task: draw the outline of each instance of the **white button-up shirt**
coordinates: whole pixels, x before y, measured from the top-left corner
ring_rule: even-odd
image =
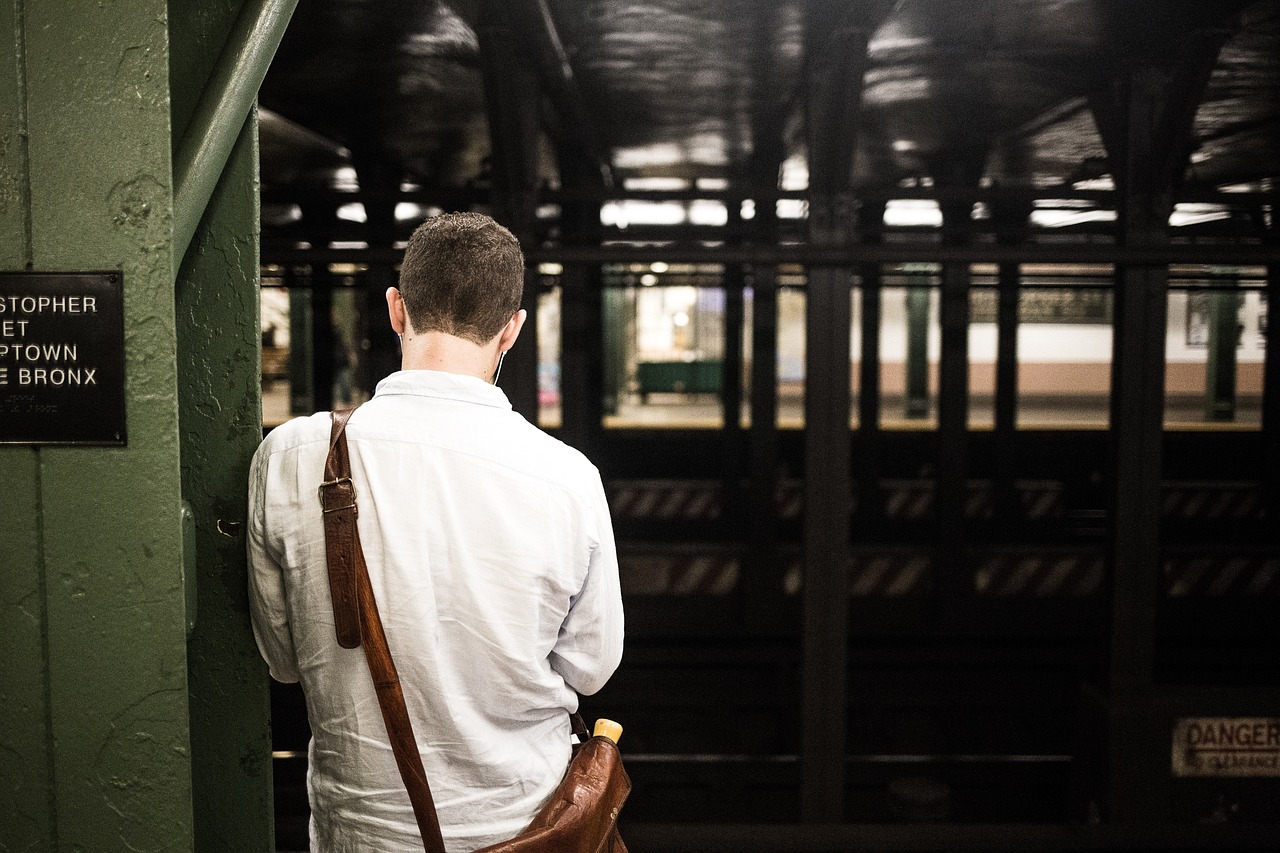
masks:
[[[615,546],[600,474],[581,454],[537,429],[512,410],[503,391],[476,378],[432,371],[401,371],[381,381],[373,398],[355,413],[346,429],[357,496],[359,532],[389,644],[395,660],[449,852],[466,851],[509,838],[524,828],[563,777],[570,754],[568,711],[577,710],[577,693],[595,693],[621,661],[623,621]],[[323,413],[288,422],[271,432],[253,458],[249,499],[250,589],[253,629],[274,678],[303,685],[313,737],[308,751],[312,850],[324,853],[421,853],[413,811],[394,761],[362,649],[342,650],[335,639],[318,489],[328,449],[330,419]]]

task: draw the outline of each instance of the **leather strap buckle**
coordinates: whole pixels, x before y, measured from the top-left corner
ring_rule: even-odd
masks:
[[[333,480],[322,482],[318,489],[319,499],[322,506],[322,512],[326,514],[351,509],[358,511],[355,498],[355,487],[350,477],[340,477]],[[339,487],[341,486],[349,487],[351,491],[351,498],[350,503],[335,507],[328,507],[326,497],[326,488]]]

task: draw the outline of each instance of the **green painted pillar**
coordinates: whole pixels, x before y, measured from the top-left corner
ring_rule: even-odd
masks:
[[[304,415],[314,413],[314,400],[312,359],[313,343],[312,290],[296,288],[289,289],[289,311],[290,341],[289,364],[290,388],[290,415]]]
[[[1205,417],[1208,422],[1230,422],[1235,420],[1236,398],[1236,358],[1240,335],[1239,317],[1240,294],[1233,290],[1214,289],[1206,291],[1208,344],[1205,389]]]
[[[128,3],[44,2],[0,3],[0,31],[9,35],[0,59],[0,266],[8,270],[119,270],[123,273],[128,447],[2,447],[0,459],[6,495],[0,518],[0,841],[7,850],[94,851],[190,850],[193,824],[182,540],[172,225],[169,47],[166,0],[132,0]]]
[[[176,283],[180,447],[183,497],[191,504],[195,525],[195,626],[188,643],[188,680],[195,852],[267,853],[274,849],[271,786],[269,679],[252,637],[248,611],[244,522],[247,511],[246,480],[253,453],[261,439],[257,115],[246,121],[180,268]],[[242,3],[224,2],[170,5],[172,135],[176,150]]]
[[[617,415],[626,391],[627,357],[629,349],[627,315],[627,295],[620,287],[604,287],[602,293],[604,357],[604,414]]]
[[[120,270],[124,279],[127,447],[0,447],[0,468],[8,493],[0,531],[0,851],[267,851],[272,848],[267,683],[248,625],[243,540],[245,473],[260,434],[256,167],[256,122],[246,123],[185,263],[173,247],[172,153],[239,7],[233,0],[196,9],[156,0],[107,5],[82,1],[0,3],[0,25],[13,49],[0,56],[0,270]],[[194,550],[184,550],[183,498],[192,509]]]
[[[918,274],[910,274],[906,295],[906,345],[905,417],[909,419],[923,419],[929,416],[928,369],[928,349],[930,290],[924,282],[924,277]]]

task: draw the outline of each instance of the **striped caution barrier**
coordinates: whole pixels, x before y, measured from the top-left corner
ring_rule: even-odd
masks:
[[[1183,554],[1166,558],[1163,565],[1167,596],[1175,598],[1198,597],[1227,597],[1280,596],[1280,556],[1260,554],[1256,555],[1233,555]]]
[[[1259,484],[1251,482],[1175,481],[1164,483],[1162,511],[1166,520],[1262,521],[1265,516],[1263,497]]]
[[[893,551],[864,552],[854,555],[850,562],[848,584],[850,598],[894,598],[923,594],[929,589],[932,558],[926,551],[898,549]],[[787,564],[783,579],[784,591],[789,595],[798,595],[803,583],[803,561],[794,557]]]
[[[787,480],[779,483],[777,489],[777,514],[780,519],[799,519],[802,515],[804,500],[804,483],[800,480]]]
[[[720,482],[711,480],[629,480],[611,482],[607,487],[608,502],[615,517],[632,519],[711,520],[719,518],[723,512],[723,499]],[[887,519],[901,521],[927,520],[933,513],[935,506],[935,483],[931,480],[885,480],[882,485]],[[1055,481],[1017,481],[1016,488],[1026,519],[1041,520],[1062,515],[1062,483]],[[966,517],[972,520],[985,520],[994,517],[994,493],[992,483],[986,479],[969,482],[965,508]],[[803,514],[804,485],[802,480],[785,480],[778,484],[776,492],[776,512],[779,520],[799,519]]]
[[[854,557],[850,566],[849,588],[851,597],[872,597],[895,598],[924,592],[927,588],[932,560],[926,552],[898,552],[894,553],[861,554]]]
[[[619,558],[623,590],[625,595],[727,595],[735,589],[740,577],[742,559],[736,552],[711,552],[621,553]],[[898,550],[856,555],[850,563],[849,591],[852,597],[891,598],[920,594],[928,589],[931,558],[927,552]],[[799,592],[803,573],[800,558],[786,558],[783,581],[784,592],[794,595]]]
[[[674,519],[705,520],[719,518],[723,511],[721,484],[713,480],[633,480],[611,482],[607,489],[611,509],[617,517],[644,519]],[[1179,481],[1164,484],[1162,514],[1169,520],[1260,521],[1265,518],[1265,507],[1258,483]],[[889,520],[906,521],[926,520],[935,513],[936,485],[932,479],[883,480],[884,512]],[[1063,484],[1059,481],[1020,480],[1014,485],[1026,520],[1045,520],[1063,516]],[[994,489],[990,480],[970,480],[965,500],[965,517],[971,520],[989,520],[995,516]],[[776,509],[779,519],[795,519],[802,516],[804,495],[803,480],[788,480],[777,484]]]
[[[617,517],[644,519],[682,519],[701,520],[718,518],[722,511],[721,489],[717,481],[691,480],[640,480],[636,481],[617,481],[610,483],[606,490],[611,511]]]
[[[886,517],[892,520],[919,520],[927,518],[935,512],[936,483],[932,480],[885,480],[883,484]],[[1020,480],[1015,483],[1015,491],[1022,506],[1024,517],[1030,520],[1042,520],[1061,516],[1063,509],[1063,484],[1058,481]],[[973,480],[968,483],[965,501],[965,518],[972,520],[989,520],[995,516],[995,490],[991,480]]]
[[[1097,593],[1101,588],[1105,572],[1105,559],[1102,553],[1046,553],[1023,552],[1019,553],[989,553],[977,556],[973,575],[975,592],[981,595],[1000,597],[1084,597]]]
[[[739,557],[734,552],[619,553],[619,571],[624,595],[725,595],[730,593],[737,584],[740,567]]]
[[[719,518],[723,511],[722,487],[718,480],[630,480],[610,482],[605,489],[612,513],[616,517],[635,519],[665,519],[710,520]],[[779,483],[776,490],[776,514],[779,519],[795,519],[801,517],[803,505],[803,481],[787,480]]]
[[[1100,550],[1072,552],[1021,551],[978,552],[972,556],[974,593],[991,597],[1081,598],[1101,594],[1106,573],[1106,555]],[[743,562],[739,550],[728,548],[717,550],[671,550],[619,554],[624,594],[631,595],[728,595],[737,587]],[[1280,555],[1198,554],[1169,555],[1163,562],[1166,595],[1177,598],[1280,596]],[[849,594],[855,598],[891,598],[925,594],[931,589],[933,556],[928,550],[902,548],[858,552],[849,562]],[[790,596],[800,593],[804,575],[801,557],[784,555],[783,591]]]

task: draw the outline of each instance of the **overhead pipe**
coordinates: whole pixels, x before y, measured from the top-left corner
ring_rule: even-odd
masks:
[[[173,242],[176,258],[185,256],[248,115],[253,107],[269,66],[281,42],[298,0],[246,0],[240,11],[174,156]]]

